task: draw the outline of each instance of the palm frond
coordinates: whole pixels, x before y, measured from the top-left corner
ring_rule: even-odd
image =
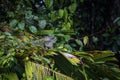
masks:
[[[27,80],[35,79],[36,80],[50,80],[48,79],[55,80],[73,80],[73,79],[65,75],[55,71],[49,68],[39,64],[32,62],[27,62],[26,65],[27,65],[25,69],[26,69],[26,72]],[[30,67],[27,67],[28,66]]]

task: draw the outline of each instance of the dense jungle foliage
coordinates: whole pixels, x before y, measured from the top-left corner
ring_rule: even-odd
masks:
[[[120,0],[0,0],[0,80],[120,80],[120,40]]]

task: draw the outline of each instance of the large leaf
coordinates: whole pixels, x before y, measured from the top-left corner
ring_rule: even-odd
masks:
[[[80,64],[81,61],[75,56],[68,53],[61,52],[57,51],[54,52],[58,55],[56,55],[52,56],[55,62],[55,67],[57,68],[63,73],[69,76],[70,76],[76,80],[82,80],[84,78],[82,74],[80,74],[78,68],[78,63],[81,67],[82,64]],[[78,75],[79,77],[80,78],[77,77]]]
[[[31,70],[29,74],[26,76],[31,77],[29,76],[31,73],[32,71],[32,75],[30,76],[33,76],[33,79],[41,80],[45,79],[46,80],[55,80],[53,79],[60,80],[73,80],[73,79],[65,75],[55,71],[49,68],[39,64],[32,62],[29,63],[32,65],[28,65],[32,68],[32,70],[30,69]],[[27,70],[29,71],[29,69]],[[28,78],[27,80],[29,80]],[[28,66],[28,68],[29,68],[29,67]],[[28,72],[27,71],[27,73],[28,73]],[[53,77],[53,75],[54,75],[54,76]]]

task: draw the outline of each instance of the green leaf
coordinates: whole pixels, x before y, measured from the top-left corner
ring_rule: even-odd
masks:
[[[44,66],[40,64],[31,62],[32,65],[30,65],[32,68],[32,72],[33,76],[32,80],[36,80],[34,79],[40,80],[74,80],[72,78],[60,73],[55,71],[56,70],[51,69],[48,67]],[[59,63],[58,62],[58,64],[59,64]],[[61,66],[62,66],[62,65],[61,64]],[[53,75],[54,75],[54,76],[53,77]],[[56,79],[54,79],[54,78],[55,78]],[[30,80],[31,80],[31,79],[30,78]]]
[[[71,36],[70,38],[70,35],[64,35],[65,40],[66,42],[70,40]]]
[[[77,7],[77,5],[78,4],[74,3],[73,4],[69,6],[69,11],[72,13],[74,13]]]
[[[30,61],[26,61],[25,64],[25,71],[27,78],[27,80],[31,80],[32,78],[32,74],[33,70],[32,67],[32,63]]]
[[[18,23],[18,25],[19,29],[24,30],[25,26],[25,23],[22,22]]]
[[[111,35],[109,33],[105,33],[101,35],[104,37],[109,37]]]
[[[71,27],[71,25],[68,21],[66,25],[67,29],[70,29]]]
[[[12,79],[16,80],[20,80],[19,79],[16,73],[11,73],[13,72],[9,73],[3,74],[4,77],[8,79],[6,80],[14,80]]]
[[[37,16],[33,16],[34,21],[35,20],[38,20],[40,18]]]
[[[64,10],[60,9],[59,10],[59,17],[62,18],[64,14]]]
[[[112,51],[91,51],[87,53],[90,54],[91,54],[95,57],[93,59],[96,61],[117,61],[117,60],[114,56],[113,58],[114,54]]]
[[[68,21],[67,23],[63,23],[62,26],[62,31],[65,30],[70,30],[71,26],[71,25]]]
[[[8,16],[11,18],[13,18],[15,16],[13,12],[7,12]]]
[[[78,45],[83,46],[83,44],[81,40],[75,39],[77,40],[75,40]]]
[[[4,32],[5,35],[10,36],[12,35],[8,32]]]
[[[37,32],[37,28],[34,26],[30,26],[29,29],[32,33],[36,34]]]
[[[94,43],[98,42],[98,38],[94,36],[92,38]]]
[[[46,27],[46,20],[43,20],[39,21],[39,27],[43,29]]]
[[[54,30],[41,30],[40,35],[49,35],[54,33]]]
[[[73,63],[71,64],[78,66],[76,65],[80,63],[79,57],[78,59],[76,56],[75,56],[71,54],[67,53],[61,52],[62,55],[67,58],[70,62],[71,63]]]
[[[56,15],[56,11],[54,11],[49,14],[48,15],[54,22],[57,18]]]
[[[64,8],[64,19],[67,20],[68,16],[68,12],[66,8]]]
[[[0,38],[0,39],[4,39],[5,37],[5,35],[1,35]]]
[[[88,36],[86,36],[83,38],[83,42],[85,46],[87,44],[89,40]]]
[[[15,19],[14,19],[10,22],[9,26],[10,24],[10,27],[15,27],[17,25],[18,21]]]
[[[45,0],[45,4],[47,8],[51,8],[53,4],[53,0]]]
[[[56,64],[55,65],[62,71],[67,75],[70,76],[72,71],[74,71],[74,69],[71,63],[66,57],[61,54],[58,55],[53,57]]]
[[[54,80],[54,78],[52,77],[48,77],[44,80]]]

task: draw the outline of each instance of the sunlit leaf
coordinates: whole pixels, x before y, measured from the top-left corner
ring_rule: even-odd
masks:
[[[32,78],[32,74],[33,70],[32,67],[32,63],[30,61],[26,61],[25,64],[25,71],[27,78],[27,80],[31,80]]]
[[[85,46],[89,41],[89,40],[88,36],[84,36],[86,37],[83,37],[83,42]]]
[[[71,24],[68,22],[66,25],[67,29],[70,29],[71,28]]]
[[[64,14],[64,10],[60,9],[59,10],[59,17],[62,18]]]
[[[72,64],[78,66],[76,65],[80,63],[80,60],[75,56],[71,54],[62,52],[60,53],[65,56]]]
[[[3,78],[4,77],[9,80],[14,80],[12,79],[16,80],[20,80],[19,79],[16,73],[11,73],[13,72],[9,73],[3,74]]]

